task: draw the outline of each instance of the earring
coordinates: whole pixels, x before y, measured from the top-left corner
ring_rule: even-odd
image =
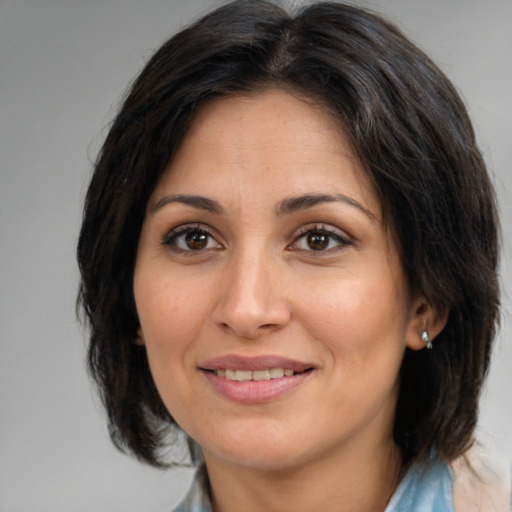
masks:
[[[421,340],[425,342],[427,350],[428,349],[432,349],[433,347],[432,339],[430,337],[427,330],[423,330],[421,334]]]

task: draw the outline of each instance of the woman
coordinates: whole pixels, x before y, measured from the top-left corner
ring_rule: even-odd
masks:
[[[194,487],[178,510],[249,510],[424,511],[481,510],[490,489],[466,468],[463,457],[472,445],[480,391],[487,372],[498,312],[498,227],[494,194],[463,103],[446,77],[394,27],[373,15],[349,5],[315,3],[292,16],[271,3],[250,1],[229,3],[175,36],[157,51],[134,83],[105,141],[88,191],[78,253],[82,277],[80,299],[91,328],[89,364],[104,399],[114,442],[152,465],[163,466],[170,433],[184,431],[188,436],[192,459],[200,468]],[[473,496],[451,486],[467,477]],[[488,506],[505,506],[493,495]]]

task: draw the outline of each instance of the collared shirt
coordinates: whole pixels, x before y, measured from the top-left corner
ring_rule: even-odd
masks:
[[[447,464],[437,459],[428,459],[423,462],[415,464],[408,470],[386,508],[384,512],[455,512],[452,493],[452,472]],[[199,469],[188,493],[182,502],[173,512],[212,512],[211,502],[208,496],[206,471],[203,468]]]

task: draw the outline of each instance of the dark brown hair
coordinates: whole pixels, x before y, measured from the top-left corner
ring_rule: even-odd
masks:
[[[406,351],[401,370],[401,385],[393,434],[407,465],[432,450],[450,462],[470,447],[477,418],[479,395],[487,372],[498,314],[498,226],[494,194],[464,104],[443,73],[392,25],[367,11],[337,3],[319,3],[304,8],[293,16],[266,1],[237,1],[219,8],[165,43],[151,58],[130,89],[112,125],[96,163],[87,196],[78,247],[78,258],[82,279],[78,299],[90,327],[89,368],[98,385],[108,413],[111,436],[118,447],[130,449],[138,458],[155,465],[163,465],[162,449],[170,432],[177,428],[154,387],[144,348],[134,344],[138,323],[132,285],[137,246],[148,199],[178,147],[196,110],[211,98],[256,92],[271,87],[297,92],[326,108],[338,121],[369,176],[381,200],[385,218],[396,238],[411,288],[422,293],[433,307],[449,307],[449,318],[432,351]]]

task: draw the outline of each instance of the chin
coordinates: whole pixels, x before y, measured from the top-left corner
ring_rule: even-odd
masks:
[[[241,433],[228,436],[220,442],[213,443],[209,442],[203,445],[203,451],[207,464],[210,457],[221,461],[226,464],[256,471],[284,471],[299,467],[310,459],[315,453],[314,447],[306,447],[306,439],[298,439],[288,430],[284,432],[269,432],[262,429],[256,429],[252,428],[251,431],[259,434],[255,437],[249,433]]]
[[[229,465],[248,470],[266,472],[279,472],[289,470],[300,466],[302,457],[293,455],[289,453],[284,454],[266,449],[258,451],[256,450],[232,451],[223,451],[211,454],[211,456]],[[205,459],[208,464],[208,456],[205,452]]]

